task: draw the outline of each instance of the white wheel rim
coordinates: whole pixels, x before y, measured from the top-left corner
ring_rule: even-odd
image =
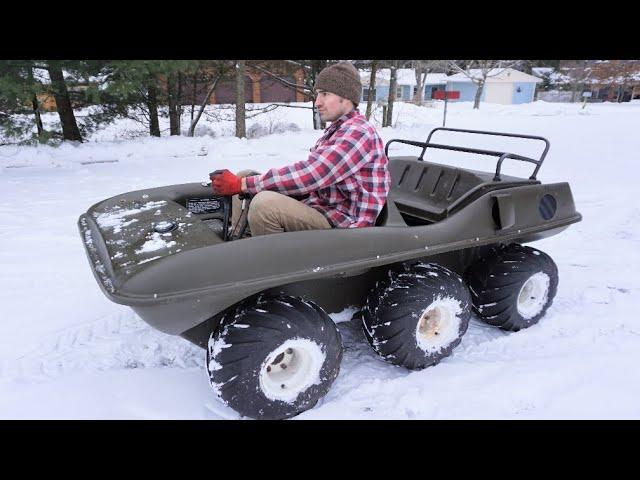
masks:
[[[530,277],[523,285],[518,294],[517,301],[517,309],[519,314],[525,319],[531,319],[540,313],[547,302],[550,282],[549,276],[542,272],[538,272]]]
[[[299,394],[314,384],[320,383],[320,372],[325,356],[319,344],[307,339],[293,339],[287,341],[268,355],[261,367],[259,377],[261,389],[267,398],[274,400],[281,400],[289,403],[294,401]]]
[[[416,338],[418,346],[427,353],[436,352],[447,346],[459,336],[459,330],[461,321],[459,315],[463,312],[459,301],[451,297],[438,298],[425,309],[418,320],[416,330]]]

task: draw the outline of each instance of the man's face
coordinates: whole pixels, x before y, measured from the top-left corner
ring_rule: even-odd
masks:
[[[315,101],[315,105],[319,112],[321,119],[326,122],[326,121],[333,122],[345,114],[350,112],[354,107],[353,103],[349,100],[343,98],[335,94],[321,90],[317,90],[317,96]]]

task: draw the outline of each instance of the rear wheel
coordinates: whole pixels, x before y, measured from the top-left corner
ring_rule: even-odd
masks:
[[[470,313],[470,299],[467,287],[457,274],[437,264],[418,263],[389,271],[388,278],[377,283],[369,295],[363,311],[363,325],[365,336],[376,352],[391,363],[411,369],[420,369],[436,364],[451,353],[460,342],[462,336],[467,330]]]
[[[210,337],[207,352],[207,367],[211,384],[220,399],[243,416],[264,419],[282,419],[296,415],[314,406],[320,398],[326,394],[338,374],[342,355],[341,338],[331,318],[318,306],[296,297],[281,295],[276,297],[258,297],[241,303],[225,313],[218,328]]]
[[[486,257],[480,259],[468,269],[465,275],[472,297],[473,311],[486,323],[506,330],[515,331],[531,326],[539,321],[551,304],[556,293],[558,282],[558,273],[556,265],[548,255],[541,251],[530,247],[516,244],[494,248]]]

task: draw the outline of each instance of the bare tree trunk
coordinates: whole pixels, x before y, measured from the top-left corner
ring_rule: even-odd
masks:
[[[147,85],[147,99],[146,103],[149,111],[150,126],[150,135],[152,136],[161,137],[159,126],[158,112],[157,89],[155,76],[153,74],[149,74]]]
[[[236,66],[236,113],[235,117],[236,123],[236,137],[242,138],[246,137],[245,112],[245,60],[238,60]]]
[[[421,75],[416,87],[417,89],[413,99],[415,105],[422,105],[424,97],[424,86],[425,76]]]
[[[196,69],[193,75],[192,80],[193,84],[192,93],[191,112],[190,119],[192,123],[194,118],[195,107],[197,92],[197,85],[198,73],[199,69]]]
[[[204,100],[203,101],[195,118],[191,123],[188,134],[188,136],[192,137],[194,136],[195,128],[205,109],[208,102],[216,87],[218,82],[222,76],[222,73],[219,73],[214,79],[210,87]]]
[[[388,104],[387,113],[384,126],[392,126],[393,112],[393,106],[395,99],[396,95],[397,83],[397,65],[395,61],[394,61],[390,69],[390,81],[388,99]]]
[[[366,116],[367,120],[371,118],[372,105],[375,100],[375,91],[376,77],[378,62],[377,60],[373,60],[371,64],[371,73],[369,83],[369,93],[367,101]]]
[[[617,101],[617,103],[621,103],[624,97],[624,93],[626,85],[625,83],[622,83],[622,85],[620,85],[619,90]]]
[[[36,126],[37,126],[38,137],[42,136],[44,132],[43,125],[41,118],[37,96],[34,94],[32,98],[32,105],[35,117]]]
[[[458,61],[454,60],[447,62],[447,67],[455,72],[462,73],[470,79],[473,84],[477,86],[473,109],[479,109],[482,94],[488,77],[495,77],[502,74],[506,69],[516,67],[520,61],[518,60],[505,61],[499,60],[476,60]],[[471,72],[477,68],[480,72],[480,77],[474,76]]]
[[[66,85],[64,79],[62,69],[57,62],[48,62],[48,70],[51,81],[51,85],[56,105],[62,128],[64,140],[77,141],[82,142],[82,138],[78,128]]]
[[[473,109],[479,109],[480,105],[480,102],[485,84],[486,80],[482,79],[477,85],[478,87],[475,94],[474,104]]]
[[[177,107],[175,73],[171,72],[167,77],[167,88],[168,108],[169,112],[170,134],[172,136],[176,135],[180,135],[179,124],[179,120],[177,112]]]
[[[42,137],[44,131],[40,113],[38,100],[35,92],[32,97],[32,106],[34,113],[36,126],[37,126],[38,137]],[[29,67],[29,82],[32,83],[33,81],[33,69]]]
[[[417,105],[422,105],[423,100],[424,96],[424,85],[428,71],[427,67],[422,61],[417,61],[414,67],[414,71],[417,85],[416,86],[416,91],[412,99],[413,103]]]
[[[181,71],[178,71],[177,78],[177,93],[176,97],[177,117],[177,125],[178,135],[181,135],[181,121],[183,108],[182,107],[183,102],[182,101],[183,79],[183,75]]]

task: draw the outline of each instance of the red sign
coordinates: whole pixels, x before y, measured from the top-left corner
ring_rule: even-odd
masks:
[[[432,94],[432,99],[443,100],[447,99],[448,100],[452,100],[459,99],[460,97],[460,91],[453,91],[435,90]]]

